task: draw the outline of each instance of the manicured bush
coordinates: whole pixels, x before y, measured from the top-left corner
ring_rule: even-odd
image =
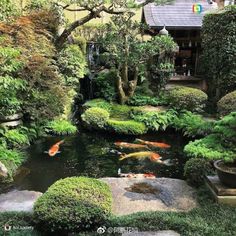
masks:
[[[182,86],[177,86],[169,90],[169,94],[168,94],[170,106],[176,109],[182,110],[186,109],[186,110],[199,112],[203,111],[204,108],[206,104],[207,98],[208,100],[207,94],[200,90],[199,89]]]
[[[75,134],[77,131],[77,127],[73,125],[70,121],[64,120],[62,120],[58,119],[60,120],[55,120],[50,122],[46,125],[45,130],[47,133],[51,133],[55,135],[64,135]]]
[[[93,107],[88,109],[82,114],[82,116],[81,117],[85,124],[90,128],[104,128],[110,116],[108,111],[104,109],[97,107]]]
[[[236,111],[236,91],[234,91],[232,92],[227,94],[218,101],[217,106],[218,111],[220,115],[226,115],[230,113],[231,112]]]
[[[123,121],[119,120],[109,119],[107,123],[108,125],[108,129],[113,132],[120,134],[131,135],[138,135],[143,134],[147,132],[147,128],[146,127],[143,123],[131,120],[125,120]]]
[[[202,42],[203,50],[202,59],[203,59],[201,64],[204,68],[204,76],[208,81],[209,86],[208,91],[209,97],[217,100],[221,97],[230,92],[236,90],[236,62],[235,58],[236,48],[236,29],[235,25],[236,19],[236,6],[234,5],[232,6],[228,6],[223,9],[216,11],[212,11],[204,16],[202,32]]]
[[[184,175],[186,178],[188,183],[194,186],[198,187],[204,183],[204,179],[205,175],[210,173],[212,172],[212,168],[210,164],[207,160],[198,158],[191,158],[191,159],[187,161],[184,167]]]
[[[200,136],[205,136],[209,134],[213,131],[214,121],[203,120],[205,119],[200,115],[195,114],[190,112],[185,112],[183,113],[182,113],[178,116],[176,116],[173,122],[173,127],[178,130],[181,130],[185,136],[191,137]]]
[[[53,232],[79,232],[85,230],[93,230],[104,224],[106,220],[111,214],[111,205],[112,199],[111,192],[108,185],[105,183],[95,179],[83,177],[72,177],[60,180],[53,184],[36,202],[34,206],[34,215],[37,226],[42,230]]]

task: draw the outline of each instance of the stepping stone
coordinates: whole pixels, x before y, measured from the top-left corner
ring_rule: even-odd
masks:
[[[124,178],[102,178],[102,180],[107,183],[110,187],[112,192],[113,198],[113,213],[116,215],[125,215],[134,213],[138,212],[151,211],[189,211],[197,206],[196,191],[186,183],[186,181],[177,179],[167,178],[146,179],[144,178],[140,179]]]
[[[19,211],[32,212],[33,210],[33,206],[35,202],[42,194],[41,192],[29,191],[26,190],[22,191],[15,190],[4,194],[2,194],[0,196],[0,212],[13,211]]]
[[[123,236],[180,236],[180,234],[174,231],[170,230],[162,230],[164,231],[150,232],[143,232],[125,233],[121,235]]]

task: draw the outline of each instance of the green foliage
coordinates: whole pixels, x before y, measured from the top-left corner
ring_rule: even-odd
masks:
[[[19,128],[17,129],[7,130],[4,134],[4,136],[6,140],[9,147],[20,147],[25,145],[29,145],[30,143],[27,135],[24,129]]]
[[[9,177],[12,177],[13,174],[20,165],[24,162],[26,158],[23,152],[13,149],[14,150],[6,149],[8,148],[4,145],[0,145],[0,160],[6,167],[8,171]]]
[[[0,115],[5,116],[14,114],[19,111],[21,110],[21,108],[22,102],[20,97],[21,93],[21,92],[25,91],[26,87],[26,82],[16,77],[15,76],[20,69],[21,69],[23,65],[21,61],[19,60],[20,52],[18,49],[16,49],[9,47],[0,47],[0,62],[2,66],[1,65],[0,72]]]
[[[226,115],[230,113],[231,112],[236,111],[236,91],[234,91],[232,92],[227,94],[218,101],[217,105],[217,109],[220,115]]]
[[[115,71],[112,70],[108,72],[103,72],[99,73],[97,77],[94,81],[94,88],[95,96],[101,98],[103,98],[108,101],[115,101],[117,96],[115,86],[116,79],[116,75]]]
[[[151,112],[146,112],[138,111],[134,111],[131,116],[135,121],[143,122],[148,129],[153,131],[164,130],[173,123],[173,119],[174,120],[176,116],[176,112],[173,110],[167,110],[169,111]]]
[[[209,134],[213,131],[214,122],[212,121],[204,120],[204,118],[200,115],[195,114],[188,111],[182,113],[178,116],[176,116],[173,122],[173,127],[178,130],[181,130],[185,136],[192,137],[201,136],[205,136]]]
[[[72,124],[71,123],[70,121],[58,119],[59,120],[54,120],[48,123],[45,127],[46,134],[47,133],[51,133],[55,135],[64,135],[75,134],[77,131],[77,127]]]
[[[198,158],[191,158],[191,159],[187,161],[184,167],[184,175],[186,178],[188,183],[192,185],[193,186],[198,187],[204,183],[205,175],[212,173],[212,168],[210,164],[207,160]]]
[[[37,10],[41,10],[47,6],[50,1],[46,0],[27,0],[26,10],[27,8],[27,10],[31,10],[35,11]]]
[[[129,99],[127,104],[129,105],[136,106],[143,106],[148,105],[155,106],[162,105],[162,101],[158,98],[147,96],[139,95],[137,94],[135,95]]]
[[[88,109],[81,115],[81,117],[82,119],[89,128],[104,128],[108,120],[110,115],[108,111],[102,108],[97,107],[93,107]]]
[[[87,46],[87,42],[85,38],[81,36],[77,36],[75,37],[74,38],[74,44],[78,45],[83,53],[85,56],[86,54]]]
[[[41,230],[51,232],[69,233],[70,232],[79,232],[83,230],[92,230],[104,224],[111,213],[111,203],[112,199],[111,192],[108,185],[105,183],[95,179],[83,177],[73,177],[60,180],[53,184],[36,202],[34,206],[34,215],[36,224]]]
[[[118,134],[133,135],[139,135],[143,134],[147,132],[147,128],[146,127],[143,123],[131,120],[125,120],[123,121],[121,120],[110,119],[107,121],[108,129],[109,130]]]
[[[207,14],[204,18],[203,25],[203,57],[204,75],[207,79],[209,85],[210,97],[218,99],[228,93],[236,89],[236,62],[235,58],[236,48],[236,27],[235,23],[236,19],[236,6],[228,6],[221,10]]]
[[[19,9],[17,9],[17,7],[12,0],[1,0],[0,3],[0,10],[1,8],[0,15],[0,21],[8,21],[13,17],[18,15],[19,13]]]
[[[85,103],[84,103],[83,107],[88,108],[92,108],[96,107],[104,109],[108,111],[109,112],[110,112],[112,108],[112,104],[108,102],[103,99],[92,99],[94,100],[90,100]]]
[[[236,156],[235,152],[230,150],[222,145],[221,137],[217,134],[211,134],[202,139],[191,142],[185,146],[184,151],[189,157],[194,157],[205,158],[209,160],[217,160],[221,159],[225,161],[226,162],[231,162],[235,160]]]
[[[198,89],[186,87],[184,86],[176,86],[170,90],[168,95],[169,99],[170,106],[176,109],[182,110],[185,109],[191,111],[202,112],[206,104],[207,98],[208,100],[207,94],[206,94],[202,91]]]
[[[227,162],[234,162],[236,159],[236,150],[235,146],[236,140],[236,112],[233,112],[222,119],[216,122],[213,129],[214,133],[209,135],[202,139],[191,142],[185,146],[184,150],[188,156],[193,157],[200,157],[205,158],[209,160],[217,160],[221,159]]]
[[[81,46],[79,46],[75,44],[70,44],[72,45],[68,45],[60,52],[58,60],[59,66],[60,69],[65,78],[67,86],[68,85],[78,86],[79,82],[80,79],[84,77],[86,70],[87,65],[85,56],[80,47]]]
[[[7,232],[7,235],[12,236],[41,236],[34,230],[33,229],[33,217],[32,213],[26,212],[1,212],[0,215],[0,225],[5,226],[3,225],[8,225],[13,226],[11,230],[12,231]],[[6,234],[6,231],[4,231],[4,227],[0,227],[0,235],[2,235]]]

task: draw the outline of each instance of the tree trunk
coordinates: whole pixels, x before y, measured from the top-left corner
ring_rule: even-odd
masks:
[[[132,80],[128,80],[128,68],[123,65],[122,69],[121,71],[117,70],[117,88],[119,103],[121,104],[125,104],[128,100],[129,98],[133,96],[134,93],[137,86],[138,76],[138,69],[136,66],[134,72],[134,76]],[[127,73],[124,73],[124,68],[125,70]]]

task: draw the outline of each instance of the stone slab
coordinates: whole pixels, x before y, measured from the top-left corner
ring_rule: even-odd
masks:
[[[137,232],[123,233],[122,236],[180,236],[180,234],[174,231],[170,230],[162,230],[164,231],[150,232]]]
[[[225,196],[217,194],[217,188],[214,184],[215,182],[213,181],[211,181],[209,180],[213,180],[212,179],[216,181],[216,183],[218,183],[217,180],[218,176],[217,178],[209,178],[209,176],[207,176],[206,181],[205,180],[206,185],[210,191],[216,201],[217,202],[222,204],[226,204],[232,206],[236,206],[236,196],[228,195],[223,195]],[[222,184],[219,186],[223,186]]]
[[[213,189],[217,196],[236,196],[236,189],[234,188],[230,188],[222,184],[219,179],[217,175],[213,176],[206,176],[206,181],[211,188]]]
[[[25,190],[21,191],[16,190],[3,194],[0,195],[0,212],[13,211],[21,211],[32,212],[34,203],[42,194],[41,192],[29,191]]]
[[[119,178],[101,178],[104,182],[108,183],[111,189],[113,197],[113,213],[116,215],[125,215],[134,213],[138,212],[151,211],[188,211],[192,209],[197,206],[196,193],[195,189],[191,187],[183,180],[167,178],[145,179]],[[151,186],[151,192],[145,193],[134,192],[130,190],[134,184],[139,184],[141,183],[145,183]]]

